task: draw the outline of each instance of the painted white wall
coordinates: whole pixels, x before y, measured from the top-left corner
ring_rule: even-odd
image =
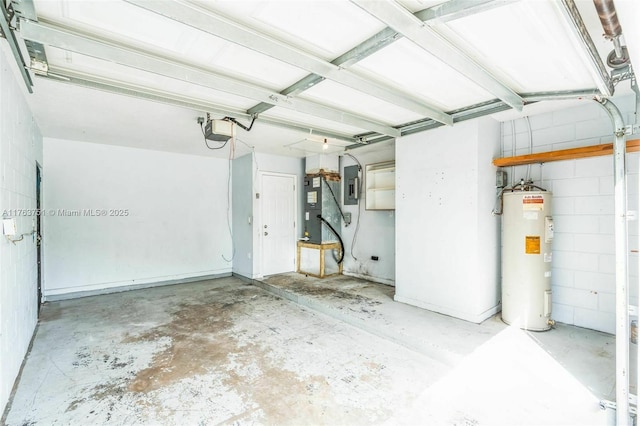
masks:
[[[42,137],[26,101],[26,91],[25,86],[6,43],[0,43],[0,118],[0,208],[5,216],[16,217],[18,233],[30,233],[33,229],[33,217],[15,215],[14,209],[27,209],[35,212],[36,204],[36,162],[42,165]],[[4,411],[37,322],[37,270],[36,245],[33,236],[25,236],[24,240],[13,244],[0,236],[0,412]]]
[[[227,219],[228,207],[228,160],[55,139],[44,138],[44,155],[47,160],[44,170],[44,201],[50,214],[44,217],[45,297],[89,291],[230,273],[232,253],[230,232]],[[93,217],[83,213],[85,209],[105,209],[108,216]],[[80,212],[80,216],[61,216],[60,209]],[[128,211],[126,216],[111,215],[112,210]]]
[[[233,201],[232,207],[233,237],[235,253],[233,263],[233,272],[249,278],[253,277],[253,218],[254,214],[253,209],[254,192],[253,188],[255,175],[254,158],[254,154],[251,153],[233,160],[232,171]]]
[[[344,167],[357,164],[353,159],[343,155],[341,159],[342,192],[340,201],[344,213],[352,213],[352,225],[346,226],[342,223],[341,233],[345,248],[345,255],[343,267],[343,274],[349,275],[387,284],[394,285],[396,270],[395,236],[396,228],[394,210],[386,211],[365,210],[366,195],[364,189],[361,194],[360,205],[343,205],[344,183]],[[367,165],[395,159],[395,144],[391,142],[370,147],[354,149],[349,153],[358,159],[363,168],[361,174],[364,178],[365,169]],[[353,244],[359,214],[360,216],[360,223],[355,244]],[[377,255],[379,260],[375,261],[370,258]]]
[[[262,257],[262,237],[263,229],[260,199],[255,197],[255,193],[260,193],[260,172],[268,172],[288,174],[297,176],[298,201],[297,208],[298,214],[296,234],[298,238],[302,236],[303,228],[301,224],[304,217],[303,202],[301,194],[303,193],[302,188],[304,176],[304,159],[294,158],[262,153],[255,153],[254,162],[256,177],[254,185],[253,206],[254,215],[253,226],[253,274],[252,278],[258,278],[263,276],[261,263]]]
[[[553,318],[557,321],[611,333],[615,332],[615,310],[613,157],[606,156],[556,162],[532,166],[530,174],[535,183],[553,192],[553,210],[555,233],[553,245],[552,282]],[[582,105],[562,110],[530,117],[532,131],[533,153],[613,142],[613,127],[605,110],[594,101],[585,101]],[[504,156],[512,156],[513,126],[515,130],[516,155],[529,153],[529,134],[525,119],[501,123]],[[627,155],[628,176],[629,210],[638,211],[638,164],[640,160],[638,152]],[[634,96],[626,96],[612,99],[622,112],[627,124],[634,123]],[[638,251],[630,253],[629,260],[632,303],[637,303]],[[629,250],[638,250],[638,220],[629,222],[630,239]],[[507,171],[516,181],[527,176],[526,165]]]
[[[482,118],[407,136],[396,140],[396,300],[478,323],[498,311],[500,295],[498,255],[499,251],[499,219],[491,214],[495,198],[495,170],[491,162],[500,152],[500,124],[491,118]]]

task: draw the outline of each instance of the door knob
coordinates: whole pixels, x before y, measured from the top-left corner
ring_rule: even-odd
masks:
[[[268,234],[268,232],[265,231],[264,234],[266,237]]]
[[[264,227],[265,229],[269,227],[265,224]]]

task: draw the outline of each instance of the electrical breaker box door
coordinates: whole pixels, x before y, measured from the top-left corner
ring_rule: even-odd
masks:
[[[344,201],[343,199],[344,205],[357,205],[358,203],[360,188],[359,170],[357,164],[352,166],[348,166],[344,168]]]

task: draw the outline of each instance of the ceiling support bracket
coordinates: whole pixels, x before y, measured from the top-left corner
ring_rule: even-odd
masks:
[[[33,82],[30,75],[27,70],[27,65],[20,49],[12,27],[11,26],[11,22],[15,15],[15,13],[11,4],[7,7],[5,4],[5,0],[0,0],[0,7],[2,14],[0,18],[0,30],[7,41],[8,42],[14,57],[29,93],[33,92],[32,88]]]

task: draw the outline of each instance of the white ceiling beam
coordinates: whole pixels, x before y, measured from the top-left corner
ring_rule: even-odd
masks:
[[[21,24],[20,31],[23,38],[73,52],[117,63],[126,66],[202,86],[211,88],[288,109],[312,115],[321,118],[396,137],[400,136],[400,131],[390,126],[369,118],[304,99],[288,97],[263,87],[211,71],[200,68],[195,65],[177,61],[173,58],[162,56],[130,46],[127,46],[103,39],[96,35],[80,34],[52,24],[39,23],[23,20]]]
[[[86,88],[158,103],[175,106],[222,116],[228,116],[238,119],[251,120],[251,116],[241,109],[213,103],[167,91],[105,78],[91,74],[74,71],[63,68],[50,67],[48,75],[37,76],[43,78]],[[301,131],[307,133],[311,132],[315,135],[345,141],[354,142],[355,138],[351,135],[339,132],[332,131],[289,120],[289,121],[272,117],[261,116],[258,122],[279,127]]]
[[[297,48],[244,25],[193,5],[179,1],[124,0],[127,2],[175,21],[271,57],[275,59],[305,70],[408,110],[449,125],[453,124],[452,117],[440,109],[409,93],[398,90],[382,83],[365,78],[349,70],[340,67]]]
[[[371,15],[395,30],[417,45],[495,96],[520,112],[524,105],[523,99],[514,91],[494,76],[482,65],[439,34],[410,12],[401,5],[394,1],[370,0],[350,0]]]

